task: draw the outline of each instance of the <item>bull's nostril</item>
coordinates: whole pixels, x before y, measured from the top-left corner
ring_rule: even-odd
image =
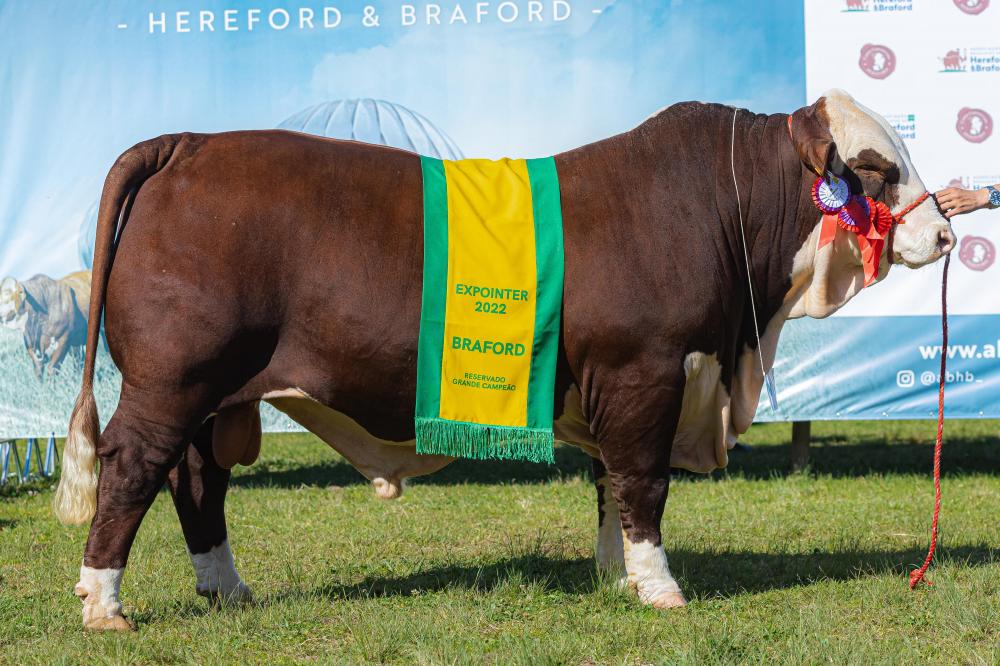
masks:
[[[952,231],[948,229],[942,229],[938,235],[938,247],[942,254],[947,254],[954,248],[956,239]]]

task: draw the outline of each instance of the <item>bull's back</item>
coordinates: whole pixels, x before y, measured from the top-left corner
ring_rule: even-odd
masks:
[[[387,377],[401,372],[401,360],[416,349],[419,320],[422,249],[422,184],[419,156],[398,150],[281,131],[185,135],[162,168],[144,183],[136,195],[111,271],[106,306],[108,343],[127,381],[154,382],[166,374],[178,374],[177,363],[188,365],[180,373],[248,373],[252,377],[267,367],[270,383],[308,384],[295,374],[305,365],[323,364],[339,376],[340,392],[362,383],[356,359],[369,359],[368,372]],[[229,357],[240,358],[223,367]]]

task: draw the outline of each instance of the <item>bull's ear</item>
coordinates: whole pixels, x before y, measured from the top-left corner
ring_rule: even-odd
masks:
[[[838,156],[836,144],[830,132],[825,109],[825,98],[821,98],[812,105],[798,109],[792,114],[790,128],[793,145],[803,163],[812,171],[823,178],[828,170],[838,175],[843,175],[844,165]]]

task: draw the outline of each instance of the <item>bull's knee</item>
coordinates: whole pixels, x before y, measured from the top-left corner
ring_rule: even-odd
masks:
[[[135,631],[135,625],[124,617],[119,597],[123,569],[96,569],[81,565],[80,579],[74,590],[83,603],[83,623],[85,629],[93,631]]]
[[[252,603],[253,599],[250,589],[245,585],[236,569],[234,559],[227,538],[221,544],[204,553],[189,553],[196,575],[196,594],[206,597],[211,605]]]

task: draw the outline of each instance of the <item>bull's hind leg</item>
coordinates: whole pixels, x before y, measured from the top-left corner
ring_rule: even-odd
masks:
[[[231,472],[216,463],[213,453],[212,438],[214,423],[213,417],[201,426],[177,466],[169,472],[168,482],[194,569],[196,574],[196,592],[214,605],[220,602],[252,602],[252,594],[238,574],[228,540],[224,506]]]
[[[686,605],[686,601],[668,566],[661,531],[661,521],[668,491],[670,475],[670,451],[680,412],[684,384],[683,365],[660,367],[659,373],[649,372],[657,363],[651,360],[641,368],[623,369],[615,386],[604,388],[604,395],[610,396],[601,410],[602,417],[597,429],[603,462],[606,467],[611,488],[618,505],[622,529],[623,556],[628,585],[635,589],[641,601],[657,608],[667,608]]]
[[[76,592],[83,600],[84,627],[93,630],[127,630],[135,627],[123,616],[119,595],[120,585],[130,550],[141,521],[164,483],[170,469],[177,465],[185,444],[193,435],[198,420],[189,416],[198,413],[193,391],[180,395],[140,395],[126,387],[117,409],[100,438],[97,453],[100,463],[96,512],[91,525]]]

